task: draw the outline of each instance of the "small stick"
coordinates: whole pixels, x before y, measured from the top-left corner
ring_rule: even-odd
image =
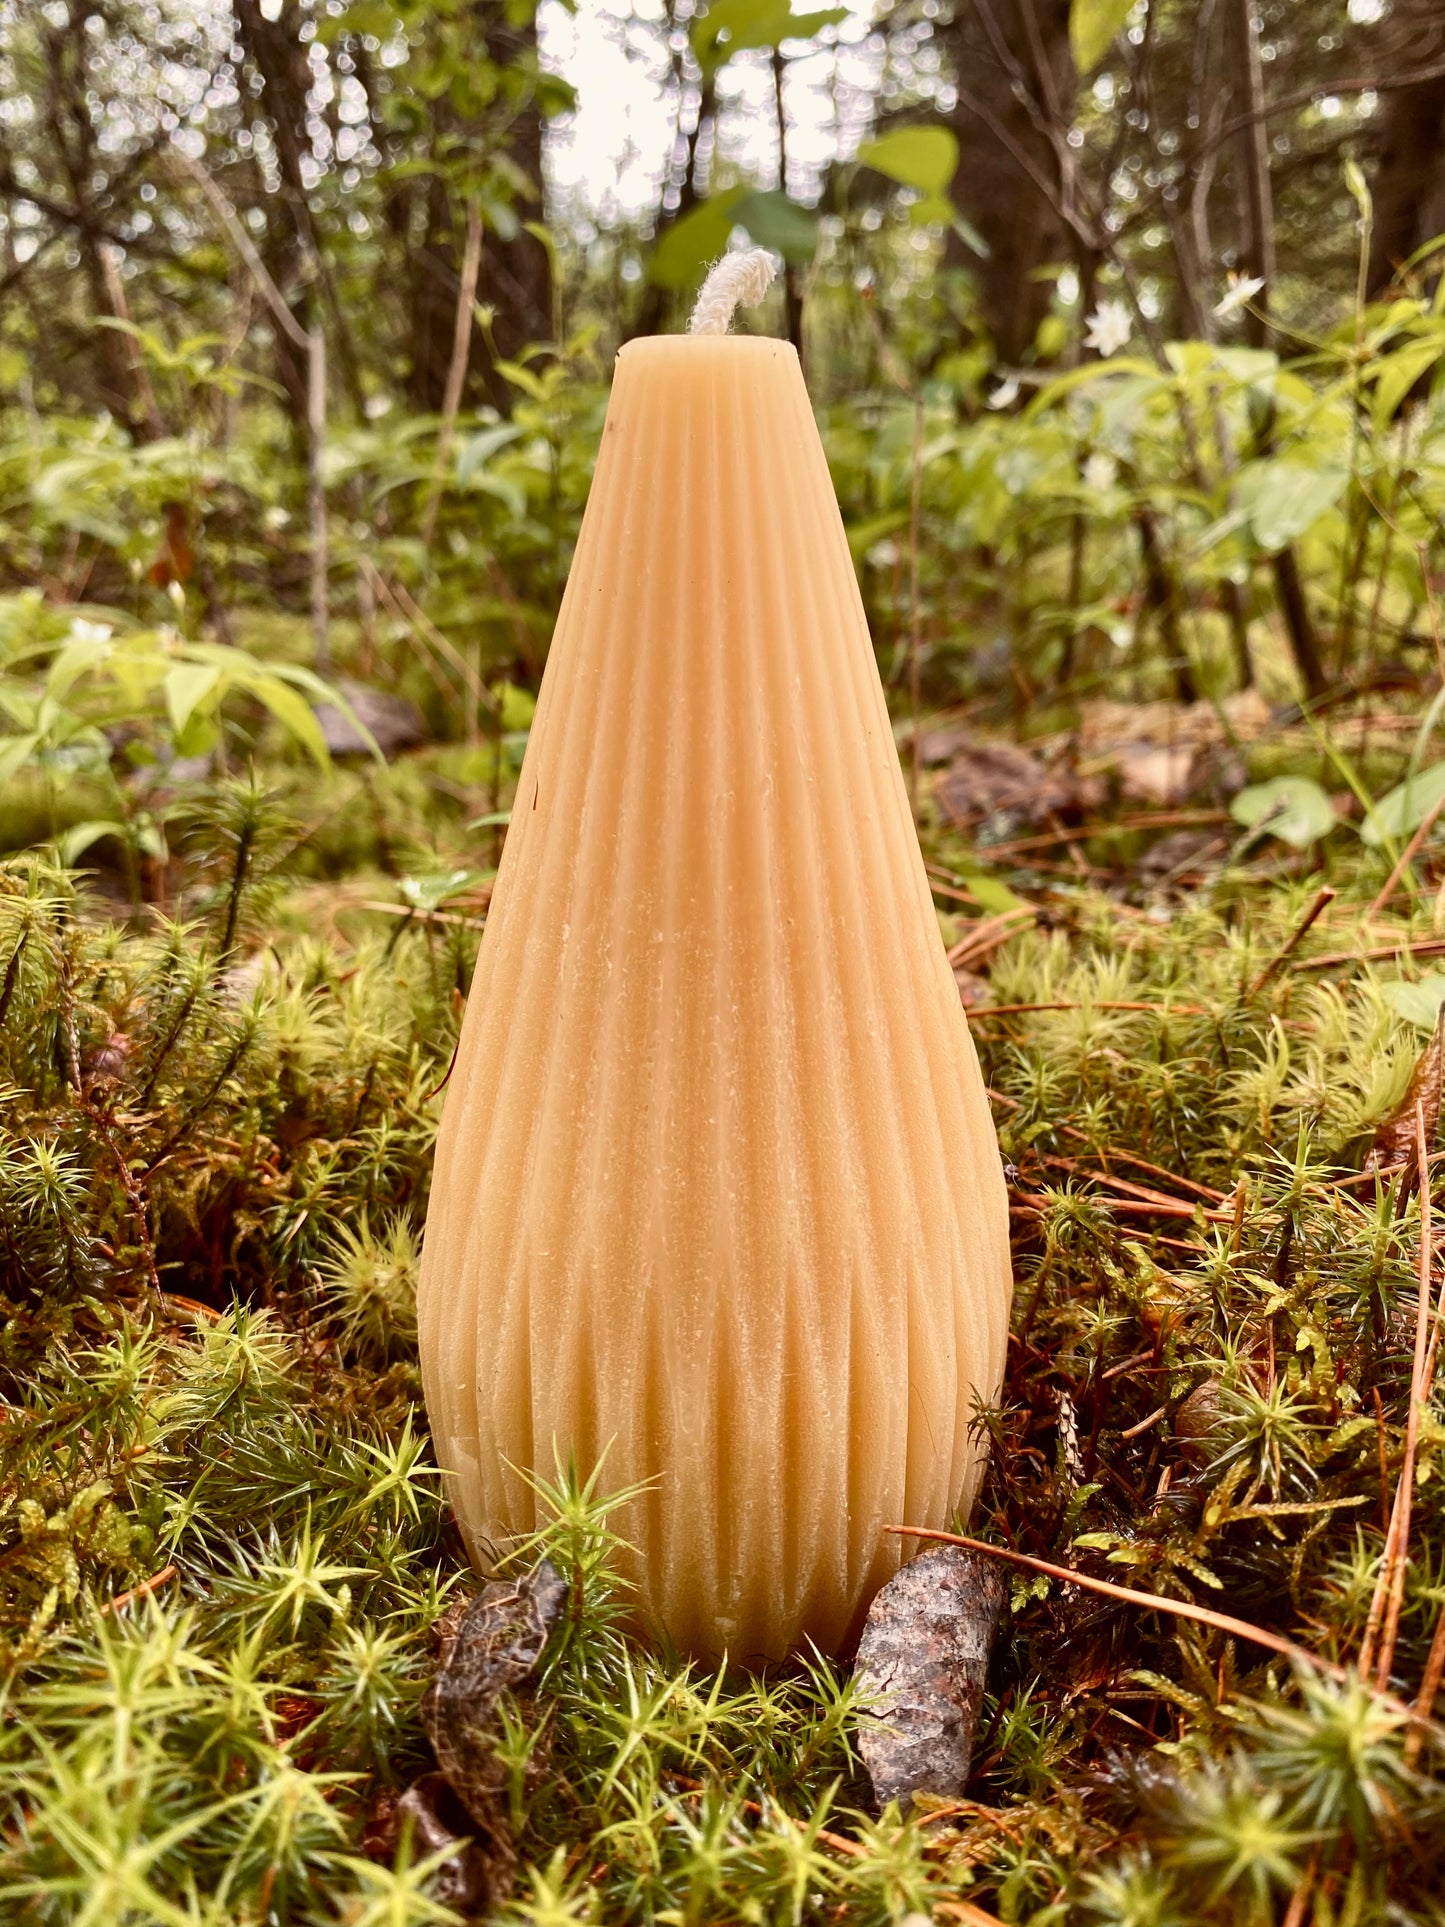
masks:
[[[1021,905],[980,921],[946,954],[951,968],[978,960],[1012,937],[1027,923],[1035,919],[1039,913],[1033,906]]]
[[[1417,1154],[1420,1168],[1421,1232],[1415,1342],[1404,1456],[1396,1486],[1380,1567],[1370,1605],[1358,1663],[1360,1677],[1367,1677],[1374,1665],[1377,1684],[1383,1690],[1393,1660],[1407,1565],[1412,1493],[1426,1359],[1430,1303],[1430,1194],[1422,1099],[1416,1102]],[[1374,1645],[1377,1635],[1381,1642],[1377,1664]]]
[[[1282,948],[1254,981],[1247,994],[1249,998],[1256,997],[1274,975],[1287,963],[1311,926],[1338,894],[1332,887],[1324,885]]]
[[[1382,1692],[1388,1684],[1394,1658],[1409,1562],[1409,1543],[1415,1468],[1421,1418],[1428,1399],[1427,1369],[1431,1290],[1431,1200],[1423,1100],[1417,1098],[1415,1112],[1420,1209],[1419,1283],[1410,1405],[1407,1420],[1404,1455],[1397,1490],[1398,1521],[1391,1550],[1392,1570],[1376,1674],[1376,1688]]]
[[[1141,1608],[1189,1619],[1266,1648],[1344,1683],[1351,1677],[1346,1668],[1313,1653],[1278,1634],[1207,1607],[1122,1586],[1033,1556],[969,1537],[926,1528],[891,1526],[883,1528],[889,1534],[955,1545]]]
[[[1141,1421],[1120,1433],[1120,1439],[1132,1439],[1141,1435],[1152,1428],[1157,1422],[1167,1414],[1170,1405],[1166,1402]]]
[[[99,1611],[104,1616],[121,1610],[138,1599],[149,1595],[176,1575],[177,1567],[172,1563],[145,1581],[101,1605]]]
[[[1373,917],[1381,913],[1428,835],[1445,809],[1445,791],[1425,815],[1371,906],[1368,914]]]
[[[1322,1847],[1317,1843],[1312,1852],[1310,1859],[1295,1885],[1281,1927],[1302,1927],[1306,1908],[1318,1874]]]
[[[1445,1607],[1442,1607],[1437,1619],[1422,1681],[1413,1711],[1411,1724],[1404,1747],[1404,1762],[1407,1767],[1412,1766],[1422,1746],[1426,1728],[1431,1720],[1435,1701],[1445,1674]]]
[[[976,1006],[968,1014],[973,1018],[1041,1012],[1058,1012],[1089,1008],[1110,1011],[1159,1012],[1168,1015],[1195,1016],[1207,1014],[1204,1007],[1189,1005],[1172,1005],[1138,1001],[1114,1000],[1097,1000],[1088,1003],[1081,1001],[1060,1001]]]
[[[1311,970],[1342,965],[1391,960],[1403,955],[1416,956],[1436,956],[1445,954],[1445,938],[1431,938],[1413,942],[1403,941],[1366,950],[1346,951],[1319,955],[1303,960],[1295,967],[1302,970]]]

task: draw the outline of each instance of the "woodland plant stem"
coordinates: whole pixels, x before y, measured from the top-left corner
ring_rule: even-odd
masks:
[[[433,471],[419,530],[423,550],[428,550],[434,537],[468,365],[482,249],[482,217],[479,204],[474,199],[469,205],[455,319],[451,357],[446,378],[441,419]]]
[[[1373,917],[1381,914],[1445,808],[1445,792],[1433,805],[1422,820],[1391,871],[1389,876],[1370,906],[1369,915]]]
[[[1392,1669],[1408,1568],[1412,1498],[1422,1409],[1428,1398],[1426,1376],[1429,1359],[1430,1294],[1432,1250],[1428,1147],[1423,1101],[1417,1098],[1415,1120],[1420,1202],[1420,1229],[1417,1302],[1411,1388],[1404,1449],[1386,1541],[1360,1653],[1359,1676],[1367,1677],[1373,1663],[1376,1691],[1385,1691]],[[1377,1658],[1373,1644],[1378,1633],[1380,1644]]]

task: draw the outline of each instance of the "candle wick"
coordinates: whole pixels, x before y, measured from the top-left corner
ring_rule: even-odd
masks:
[[[764,296],[776,275],[776,265],[772,254],[765,248],[727,252],[713,265],[703,284],[689,322],[688,332],[693,335],[727,335],[737,307],[756,305]]]

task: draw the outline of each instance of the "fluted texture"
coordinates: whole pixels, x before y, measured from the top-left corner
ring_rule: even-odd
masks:
[[[422,1271],[419,1317],[427,1409],[473,1555],[538,1523],[533,1495],[512,1464],[552,1473],[555,1446],[586,1470],[607,1450],[603,1487],[657,1480],[623,1515],[643,1604],[685,1650],[778,1656],[807,1636],[837,1651],[900,1556],[887,1523],[942,1524],[972,1497],[980,1463],[972,1404],[1000,1386],[1010,1291],[1005,1190],[986,1097],[936,923],[845,536],[794,350],[771,340],[664,337],[635,341],[620,356],[599,461],[539,700],[441,1126]]]

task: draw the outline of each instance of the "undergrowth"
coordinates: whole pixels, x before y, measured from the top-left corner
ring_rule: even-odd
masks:
[[[1390,1505],[1405,1460],[1422,1216],[1409,1158],[1361,1173],[1431,1037],[1399,983],[1409,960],[1364,961],[1405,934],[1339,904],[1285,956],[1311,892],[1229,880],[1213,900],[1131,910],[1080,887],[994,959],[988,1005],[971,1016],[1009,1164],[1018,1286],[1009,1370],[974,1531],[1024,1553],[1228,1614],[1295,1643],[1295,1659],[1187,1620],[1015,1570],[966,1799],[870,1814],[847,1669],[818,1657],[764,1674],[690,1668],[633,1630],[611,1568],[607,1502],[564,1467],[541,1543],[572,1589],[533,1701],[508,1716],[500,1745],[522,1870],[502,1917],[519,1921],[1086,1921],[1092,1923],[1442,1921],[1445,1813],[1440,1727],[1412,1717],[1445,1597],[1445,1424],[1431,1407],[1415,1444],[1412,1545],[1382,1691],[1360,1679]],[[0,1312],[0,1667],[0,1915],[21,1922],[430,1923],[455,1919],[395,1804],[431,1761],[417,1707],[435,1662],[434,1623],[469,1577],[429,1452],[415,1360],[414,1287],[432,1139],[476,938],[470,919],[420,911],[344,941],[308,935],[282,899],[289,832],[254,788],[236,785],[189,828],[196,878],[186,925],[112,926],[70,875],[30,857],[0,869]]]

